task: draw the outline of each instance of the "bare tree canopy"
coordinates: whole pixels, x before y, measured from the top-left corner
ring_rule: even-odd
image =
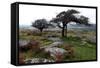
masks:
[[[36,21],[32,23],[32,26],[38,29],[42,32],[44,28],[48,28],[48,25],[46,19],[37,19],[39,20],[34,20]]]
[[[43,29],[51,27],[56,27],[54,25],[49,22],[45,19],[37,19],[39,20],[35,20],[32,24],[32,27],[34,27],[38,29],[39,29],[42,33]]]
[[[64,28],[68,26],[66,25],[71,22],[75,22],[81,24],[89,25],[88,20],[88,18],[84,16],[80,16],[80,18],[78,18],[73,14],[79,14],[80,12],[76,10],[71,9],[67,11],[63,11],[56,16],[56,18],[54,18],[50,21],[56,23],[57,23],[59,28],[60,26],[61,28],[60,23],[62,23],[62,36],[64,36]]]

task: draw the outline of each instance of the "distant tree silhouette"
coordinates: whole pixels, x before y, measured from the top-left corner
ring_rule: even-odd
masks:
[[[34,20],[36,21],[32,23],[32,26],[40,30],[41,34],[44,28],[48,28],[48,25],[46,19],[37,19],[39,20]]]
[[[49,22],[45,19],[37,19],[39,20],[35,20],[32,24],[32,27],[34,27],[40,30],[41,34],[42,34],[43,29],[51,27],[56,27],[51,23]]]
[[[80,12],[76,10],[72,9],[70,10],[61,12],[55,17],[57,18],[54,18],[50,21],[55,23],[59,24],[58,25],[62,30],[62,37],[66,36],[64,34],[65,26],[66,28],[67,30],[67,24],[71,22],[75,22],[81,24],[89,25],[88,22],[88,18],[84,16],[80,16],[80,18],[78,18],[73,14],[79,14]],[[59,25],[62,24],[62,26]]]

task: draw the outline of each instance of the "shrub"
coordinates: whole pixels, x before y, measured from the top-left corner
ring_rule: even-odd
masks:
[[[24,53],[19,52],[19,64],[25,64],[24,59],[25,61],[25,58],[23,54]]]
[[[35,50],[33,51],[38,50],[40,49],[39,42],[35,41],[36,40],[31,40],[29,43],[23,46],[19,46],[19,50],[22,52],[25,52],[29,50]]]
[[[65,45],[64,48],[67,52],[67,53],[66,57],[71,58],[73,58],[75,55],[75,50],[73,46],[71,45]]]

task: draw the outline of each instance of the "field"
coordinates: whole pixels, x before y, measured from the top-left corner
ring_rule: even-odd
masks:
[[[96,33],[95,31],[83,30],[82,31],[76,30],[68,30],[66,34],[65,32],[65,37],[62,37],[61,35],[61,31],[50,31],[44,30],[42,33],[37,30],[33,30],[32,32],[32,30],[24,29],[25,30],[20,30],[19,35],[20,46],[19,57],[20,63],[36,63],[55,62],[68,61],[72,61],[89,60],[95,60],[96,58]],[[23,45],[23,42],[26,42],[26,44],[24,43]]]

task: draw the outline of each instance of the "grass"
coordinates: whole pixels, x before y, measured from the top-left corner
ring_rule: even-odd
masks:
[[[95,57],[96,53],[96,50],[94,48],[84,47],[75,46],[76,54],[75,60],[92,60],[96,59],[96,55]]]
[[[65,60],[72,61],[77,60],[75,61],[80,60],[95,60],[96,58],[96,44],[94,44],[86,42],[86,43],[82,45],[82,41],[81,38],[77,37],[66,37],[62,38],[65,43],[73,45],[73,46],[75,50],[75,57],[71,59],[66,58]]]
[[[25,40],[34,40],[38,41],[41,45],[42,46],[46,46],[52,43],[53,43],[53,41],[46,39],[43,37],[39,35],[38,36],[30,35],[29,36],[25,35],[22,35],[18,38]]]
[[[46,40],[41,40],[40,42],[41,46],[46,46],[52,43],[53,43],[53,41],[45,39]]]
[[[64,61],[70,61],[85,60],[95,60],[96,58],[96,44],[94,43],[89,42],[91,41],[82,40],[82,39],[87,37],[85,36],[90,36],[88,35],[93,34],[91,36],[95,34],[94,32],[83,32],[84,36],[85,37],[79,38],[81,37],[73,36],[75,35],[73,31],[69,32],[71,33],[67,33],[68,37],[63,37],[59,36],[62,34],[58,33],[53,32],[55,33],[51,32],[43,32],[42,36],[38,34],[37,36],[37,34],[33,35],[21,34],[19,38],[21,39],[28,40],[34,40],[39,41],[41,47],[42,46],[47,46],[52,43],[54,42],[43,37],[46,35],[50,35],[48,34],[53,35],[58,35],[58,37],[60,37],[64,42],[65,43],[59,47],[64,49],[64,46],[63,45],[68,45],[66,44],[71,45],[74,47],[75,53],[75,57],[71,58],[66,57],[65,56]],[[36,57],[41,58],[46,58],[50,59],[51,57],[47,54],[41,51],[37,52],[31,51],[33,52],[28,51],[24,53],[24,56],[27,58],[38,58]]]

